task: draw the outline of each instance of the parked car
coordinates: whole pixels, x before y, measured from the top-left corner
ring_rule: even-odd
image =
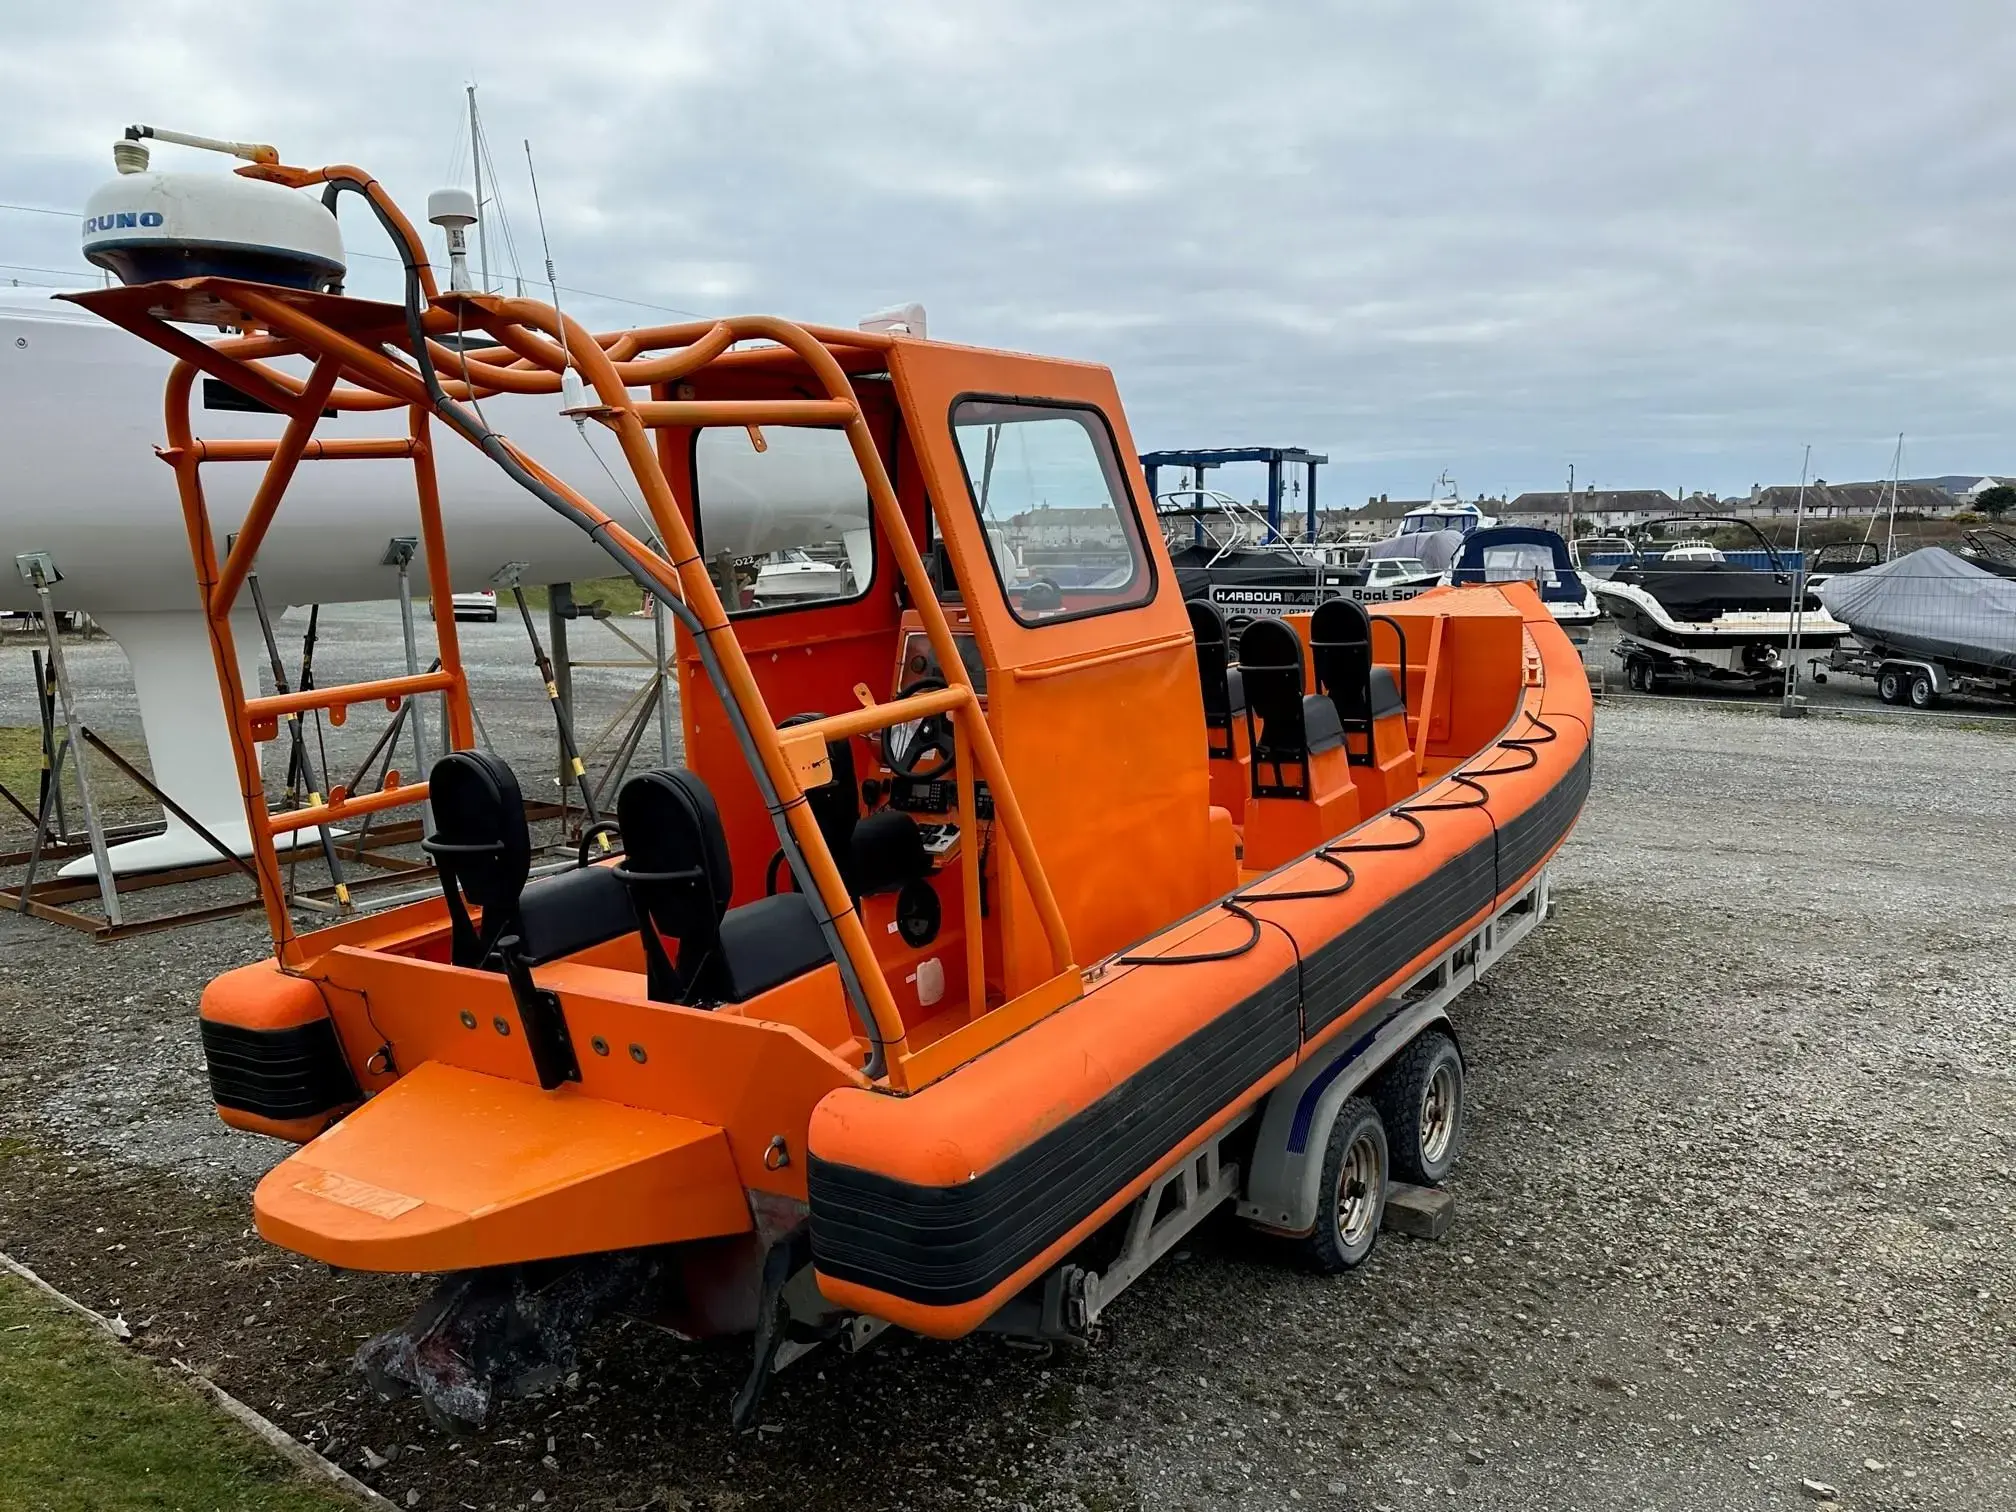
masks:
[[[498,617],[497,594],[493,588],[454,593],[451,600],[454,618],[458,621],[466,619],[479,619],[495,623]],[[430,618],[436,617],[430,602]]]

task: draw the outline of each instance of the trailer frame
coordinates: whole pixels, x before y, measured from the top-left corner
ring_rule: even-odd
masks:
[[[1878,640],[1870,643],[1836,647],[1827,656],[1810,659],[1813,681],[1824,684],[1829,673],[1842,673],[1876,680],[1879,699],[1889,706],[1903,705],[1920,710],[1934,709],[1944,697],[1954,694],[2016,703],[2016,673],[1981,667],[1980,663],[1892,650]]]
[[[1323,1151],[1341,1110],[1426,1032],[1439,1031],[1457,1039],[1449,1007],[1544,921],[1552,907],[1551,870],[1543,867],[1486,918],[1421,966],[1365,1015],[1366,1031],[1339,1036],[1316,1050],[1294,1073],[1193,1145],[1112,1223],[1120,1242],[1102,1268],[1084,1263],[1081,1252],[1054,1268],[995,1313],[981,1330],[1034,1344],[1083,1343],[1106,1309],[1205,1220],[1229,1205],[1249,1225],[1272,1236],[1299,1237],[1310,1233],[1318,1219]],[[891,1326],[863,1314],[817,1316],[817,1293],[793,1280],[783,1297],[799,1336],[771,1352],[767,1369],[772,1374],[830,1342],[851,1355]],[[1402,1189],[1389,1179],[1388,1192]]]

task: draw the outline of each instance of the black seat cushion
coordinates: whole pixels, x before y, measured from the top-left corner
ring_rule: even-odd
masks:
[[[555,961],[624,935],[637,927],[626,884],[614,870],[606,866],[589,866],[538,879],[526,887],[519,902],[519,953],[527,965],[535,966]]]
[[[744,1002],[832,960],[831,952],[809,901],[799,893],[782,893],[730,910],[720,922],[719,941],[723,1001]]]
[[[1371,669],[1369,689],[1370,715],[1375,719],[1405,713],[1404,696],[1392,671],[1388,668],[1381,666]]]
[[[857,896],[900,890],[905,884],[928,875],[932,866],[919,825],[909,813],[886,808],[860,821],[853,831],[851,852],[845,864],[851,888]]]
[[[1313,756],[1341,747],[1344,742],[1343,724],[1334,702],[1328,697],[1320,695],[1305,695],[1302,700],[1303,729],[1308,753]]]
[[[1246,695],[1243,675],[1239,667],[1229,667],[1226,671],[1228,714],[1233,715],[1244,714],[1246,707]]]

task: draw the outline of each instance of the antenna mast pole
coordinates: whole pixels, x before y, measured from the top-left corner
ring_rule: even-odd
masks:
[[[482,149],[476,95],[476,87],[473,83],[467,86],[467,94],[477,220],[477,229],[482,292],[489,294],[492,290],[487,244],[487,220],[483,190]]]

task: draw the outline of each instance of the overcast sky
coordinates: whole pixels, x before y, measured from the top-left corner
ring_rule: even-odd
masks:
[[[1571,460],[1585,483],[1730,491],[1797,478],[1804,443],[1828,479],[1882,476],[1903,430],[1906,475],[2015,468],[2016,30],[2007,1],[1674,0],[1219,4],[1083,0],[1068,4],[778,3],[262,5],[102,1],[13,12],[0,53],[0,202],[73,209],[109,171],[109,143],[129,120],[276,143],[292,163],[355,162],[379,174],[419,219],[428,189],[467,176],[462,86],[477,83],[520,255],[534,273],[538,242],[520,142],[532,138],[560,282],[692,312],[768,311],[839,324],[910,298],[926,304],[934,336],[1094,359],[1114,367],[1142,446],[1301,445],[1328,452],[1327,500],[1422,495],[1445,468],[1466,494],[1560,486]],[[0,275],[43,282],[80,265],[72,221],[0,210]],[[641,307],[575,300],[575,312],[605,327],[655,318]],[[386,264],[357,261],[353,289],[389,292]],[[353,251],[383,252],[363,223],[345,221]]]

